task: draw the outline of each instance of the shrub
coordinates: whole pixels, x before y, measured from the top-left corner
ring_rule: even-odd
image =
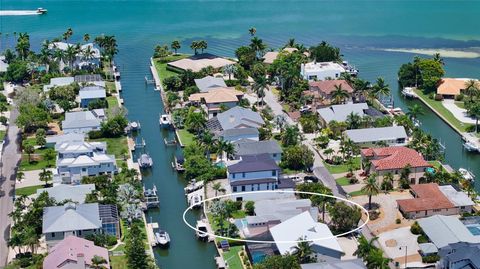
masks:
[[[7,125],[7,121],[8,121],[7,117],[3,116],[0,116],[0,122],[1,124],[6,126]]]
[[[349,178],[349,183],[352,184],[357,184],[359,181],[357,177],[356,176],[352,176],[354,177]]]
[[[421,244],[424,243],[428,243],[429,241],[427,236],[422,234],[423,235],[420,235],[417,239],[417,243]]]
[[[95,139],[102,138],[103,134],[102,131],[98,130],[93,130],[89,132],[88,135],[90,139]]]
[[[434,99],[435,95],[436,94],[432,92],[432,94],[431,92],[428,96],[429,99]]]
[[[443,95],[439,94],[436,94],[434,98],[436,102],[437,101],[443,101],[444,98]]]
[[[401,221],[398,217],[396,220],[396,224],[401,224]]]
[[[440,256],[438,255],[429,255],[427,256],[423,256],[422,258],[422,262],[425,263],[435,263],[440,260]]]
[[[97,109],[106,108],[108,105],[107,101],[103,99],[100,99],[93,101],[88,104],[88,109],[90,110]]]
[[[247,201],[245,204],[245,210],[248,216],[249,215],[251,216],[254,215],[255,206],[253,201]]]
[[[422,229],[416,220],[412,225],[410,229],[411,233],[415,235],[423,234],[423,230]]]
[[[455,101],[462,101],[464,98],[464,94],[461,93],[461,94],[455,96]]]

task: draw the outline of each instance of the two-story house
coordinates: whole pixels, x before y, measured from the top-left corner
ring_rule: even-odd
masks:
[[[282,155],[282,150],[279,144],[274,140],[266,140],[258,141],[246,139],[241,139],[233,142],[235,149],[234,158],[239,159],[245,156],[249,156],[263,154],[267,154],[278,163],[280,163]]]

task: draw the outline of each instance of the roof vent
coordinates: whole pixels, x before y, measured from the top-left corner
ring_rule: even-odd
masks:
[[[230,115],[229,120],[230,123],[233,123],[235,120],[235,116],[234,115]]]
[[[65,207],[65,211],[69,210],[70,209],[75,210],[76,208],[76,204],[74,203],[68,202],[70,203],[66,203],[64,207]]]

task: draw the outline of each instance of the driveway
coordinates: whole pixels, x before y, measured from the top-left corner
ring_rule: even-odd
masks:
[[[282,107],[281,105],[277,100],[277,96],[275,96],[271,90],[266,90],[265,93],[264,102],[269,105],[275,115],[282,115],[285,117],[286,121],[289,125],[295,125],[295,122],[284,112]]]
[[[19,143],[20,137],[19,132],[19,128],[11,123],[6,137],[1,158],[0,175],[1,175],[0,184],[2,192],[0,198],[0,267],[5,266],[7,262],[8,251],[7,240],[9,239],[11,220],[8,215],[13,210],[13,200],[16,170],[20,160]],[[15,122],[18,112],[13,109],[10,119],[10,123]]]
[[[468,116],[467,111],[466,109],[463,109],[459,107],[454,103],[455,101],[451,99],[447,99],[443,101],[442,100],[442,105],[447,109],[453,114],[455,118],[464,123],[472,124],[476,123],[475,119],[472,118]]]
[[[378,241],[381,247],[385,252],[386,256],[401,264],[405,264],[405,255],[407,255],[407,264],[413,262],[417,262],[421,261],[421,257],[418,253],[419,247],[417,240],[418,235],[413,235],[410,231],[410,227],[403,227],[397,229],[382,233],[378,237]]]

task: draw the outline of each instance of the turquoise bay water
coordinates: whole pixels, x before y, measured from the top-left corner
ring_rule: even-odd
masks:
[[[28,16],[0,17],[1,50],[12,44],[13,32],[29,32],[35,48],[41,40],[58,37],[70,26],[74,31],[73,41],[79,41],[85,32],[93,36],[104,33],[116,35],[120,51],[116,60],[122,75],[123,96],[131,120],[140,120],[142,127],[141,136],[146,140],[147,150],[153,158],[155,166],[144,178],[146,186],[157,185],[162,208],[148,213],[147,219],[157,222],[170,233],[172,240],[171,248],[166,251],[155,250],[156,261],[163,268],[214,268],[214,246],[196,241],[193,232],[183,224],[182,214],[186,204],[183,193],[184,181],[172,172],[170,165],[176,150],[163,146],[163,137],[168,134],[158,128],[158,116],[163,110],[159,94],[150,86],[145,86],[144,78],[149,72],[148,66],[153,47],[157,44],[168,43],[174,39],[184,40],[182,52],[190,52],[189,43],[196,39],[206,39],[209,45],[208,52],[231,56],[234,48],[249,42],[248,29],[253,26],[257,28],[257,33],[270,47],[279,47],[292,37],[308,46],[325,40],[340,47],[346,58],[360,69],[362,77],[373,81],[378,76],[383,76],[392,87],[397,106],[404,108],[418,101],[405,101],[399,96],[396,85],[396,73],[400,65],[412,58],[412,54],[380,51],[384,48],[448,48],[463,49],[480,46],[480,32],[478,28],[478,13],[480,1],[432,1],[379,0],[297,1],[292,0],[262,1],[233,0],[227,1],[189,0],[100,1],[96,0],[71,1],[65,0],[0,0],[0,9],[34,9],[38,7],[48,8],[49,13],[43,16]],[[462,151],[460,137],[425,107],[426,115],[420,117],[422,127],[447,145],[446,162],[456,168],[462,167],[469,168],[480,178],[480,157]],[[480,59],[446,59],[447,76],[480,77]],[[197,216],[190,214],[186,216],[192,224]]]

